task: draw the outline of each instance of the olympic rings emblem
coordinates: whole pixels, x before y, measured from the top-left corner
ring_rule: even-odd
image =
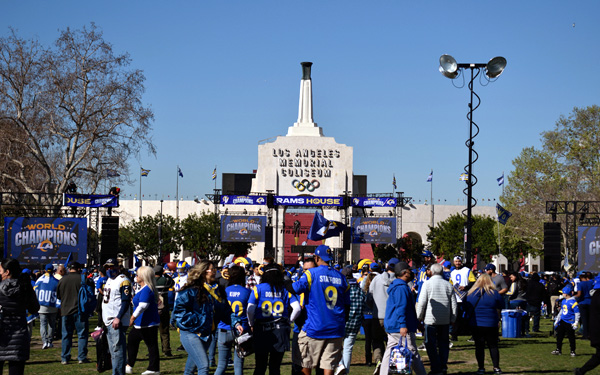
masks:
[[[297,179],[296,179],[292,181],[292,186],[301,192],[305,191],[312,192],[320,187],[320,183],[318,180],[314,179],[310,182],[307,178],[301,181]]]

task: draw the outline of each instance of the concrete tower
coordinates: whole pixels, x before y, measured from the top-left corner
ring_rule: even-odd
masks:
[[[287,136],[315,136],[322,137],[323,133],[321,128],[317,126],[313,119],[312,92],[311,70],[312,62],[302,62],[303,76],[301,80],[299,100],[299,113],[297,122],[292,126],[288,128]]]

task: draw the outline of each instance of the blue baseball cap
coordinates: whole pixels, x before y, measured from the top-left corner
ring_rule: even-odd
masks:
[[[328,262],[331,260],[330,252],[329,254],[330,249],[328,246],[324,245],[320,245],[316,248],[315,252],[315,256],[319,256],[323,261]]]
[[[370,264],[370,269],[374,271],[379,271],[381,269],[379,264],[375,262],[374,262]]]
[[[563,287],[562,292],[563,294],[572,295],[572,291],[573,291],[571,286],[570,285],[566,285],[568,286]]]
[[[47,271],[54,270],[54,268],[53,264],[48,264],[45,266],[45,270]]]
[[[450,265],[452,265],[450,261],[446,261],[443,263],[443,267],[448,268],[452,266]]]
[[[22,271],[22,273],[27,274],[31,274],[31,270],[27,268],[24,268]]]
[[[424,257],[432,257],[434,256],[432,252],[428,250],[427,250],[423,252],[422,255]]]
[[[395,258],[391,258],[388,262],[389,267],[390,266],[394,266],[400,262],[400,260],[394,257]]]
[[[594,282],[593,289],[600,289],[600,275],[598,276],[594,279]]]

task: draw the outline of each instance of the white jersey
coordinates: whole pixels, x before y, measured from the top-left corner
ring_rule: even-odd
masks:
[[[179,275],[179,276],[175,278],[175,283],[174,290],[177,292],[181,290],[187,283],[187,281],[188,275],[186,274],[184,275]]]
[[[450,280],[454,287],[459,286],[467,287],[470,282],[474,282],[476,281],[475,277],[473,273],[470,269],[466,267],[461,267],[463,268],[453,270],[451,273]],[[462,302],[462,299],[456,294],[457,302]]]
[[[106,326],[111,325],[113,320],[117,317],[123,303],[129,304],[131,300],[132,288],[131,282],[129,280],[125,275],[119,275],[114,279],[108,278],[104,286],[104,292],[102,304],[102,318]],[[121,318],[121,325],[125,326],[129,326],[130,314],[130,308],[128,307]]]

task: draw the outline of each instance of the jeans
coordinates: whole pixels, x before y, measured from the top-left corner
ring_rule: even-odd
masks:
[[[230,330],[219,329],[217,334],[218,342],[217,340],[218,350],[218,363],[217,368],[214,375],[222,375],[224,374],[232,354],[232,349],[234,345],[234,339],[232,331]],[[234,353],[234,359],[233,357],[234,367],[234,375],[243,375],[243,369],[244,359],[240,358]]]
[[[538,304],[538,306],[532,305],[528,305],[527,308],[528,315],[533,317],[533,323],[532,332],[539,332],[540,321],[541,313],[541,308]]]
[[[416,345],[416,338],[415,333],[407,333],[406,340],[406,346],[413,354],[411,366],[416,375],[425,375],[426,371]],[[387,346],[382,361],[382,366],[381,364],[379,375],[388,375],[389,371],[389,361],[391,350],[398,345],[401,339],[404,343],[405,338],[400,335],[400,333],[388,333],[388,337]]]
[[[349,368],[351,363],[353,346],[354,346],[356,340],[357,334],[349,334],[344,338],[343,345],[343,355],[341,363],[346,368],[345,372],[347,375],[350,371]]]
[[[582,338],[584,339],[588,339],[589,337],[589,331],[590,311],[591,305],[589,304],[578,304],[580,312],[581,320],[581,326]]]
[[[39,313],[40,321],[40,335],[43,343],[48,344],[52,343],[53,339],[54,331],[56,325],[56,321],[57,313]]]
[[[180,330],[180,340],[185,349],[188,354],[188,358],[185,366],[184,375],[191,375],[197,367],[198,375],[208,375],[209,367],[209,361],[207,353],[211,340],[203,341],[196,333]]]
[[[210,337],[210,342],[208,348],[208,353],[209,363],[213,365],[214,365],[215,361],[216,343],[217,343],[216,336],[213,332]]]
[[[449,325],[425,325],[425,342],[426,349],[430,362],[432,373],[439,373],[447,370],[447,365],[449,354]]]
[[[112,364],[112,375],[125,375],[125,369],[127,361],[127,350],[126,337],[125,333],[128,327],[121,325],[115,330],[110,323],[107,327],[107,338]]]
[[[78,354],[77,359],[80,361],[87,359],[88,349],[87,350],[88,336],[88,318],[80,316],[78,313],[73,314],[62,317],[62,348],[61,359],[68,362],[71,358],[71,354],[73,332],[76,330],[78,339]]]

